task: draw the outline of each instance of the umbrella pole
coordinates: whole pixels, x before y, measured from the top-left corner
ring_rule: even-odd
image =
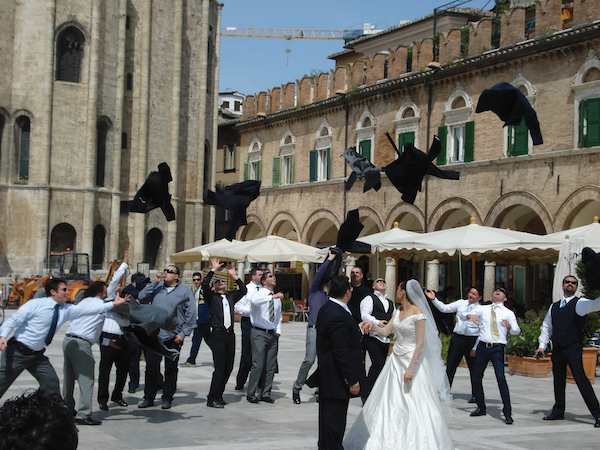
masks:
[[[472,286],[476,286],[476,265],[475,258],[474,254],[472,254]]]
[[[461,296],[465,294],[463,294],[464,288],[463,283],[462,264],[462,255],[460,250],[458,251],[459,257],[458,261],[459,265],[459,280]]]

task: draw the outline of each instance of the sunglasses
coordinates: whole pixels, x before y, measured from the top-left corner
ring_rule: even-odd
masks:
[[[382,279],[378,279],[380,280],[375,280],[375,283],[381,282],[382,283],[386,283],[386,281]]]
[[[164,269],[165,274],[166,273],[172,274],[176,274],[178,273],[171,269]]]
[[[271,278],[275,276],[271,274],[270,274],[265,277],[267,278]]]
[[[199,278],[193,278],[193,281],[201,281],[201,279]]]
[[[67,289],[66,287],[59,290],[66,292],[68,291],[68,288]]]
[[[564,284],[569,284],[576,285],[578,284],[577,281],[571,280],[568,280],[564,281]]]

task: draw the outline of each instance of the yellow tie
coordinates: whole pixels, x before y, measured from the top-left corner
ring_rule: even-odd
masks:
[[[491,314],[491,335],[493,340],[497,341],[499,338],[499,333],[496,316],[496,311],[497,305],[493,305],[492,307]]]

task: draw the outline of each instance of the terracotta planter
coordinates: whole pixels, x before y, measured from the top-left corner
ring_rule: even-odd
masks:
[[[282,323],[287,323],[289,322],[292,315],[292,313],[290,312],[282,312]]]
[[[520,375],[532,377],[547,377],[551,362],[549,357],[546,357],[537,359],[534,357],[522,357],[511,355],[507,355],[509,373],[512,375]]]
[[[590,347],[583,347],[583,354],[582,358],[584,370],[586,375],[590,381],[591,384],[594,384],[595,380],[595,373],[596,369],[598,348]],[[570,369],[567,365],[567,382],[571,383],[575,383],[575,382]]]

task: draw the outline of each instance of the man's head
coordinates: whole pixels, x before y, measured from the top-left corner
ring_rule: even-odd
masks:
[[[192,280],[195,288],[197,289],[201,286],[202,278],[202,274],[199,272],[194,272],[192,276]]]
[[[565,298],[567,298],[573,296],[577,290],[578,286],[578,281],[574,276],[570,275],[567,275],[563,280],[562,285]]]
[[[135,286],[141,289],[141,287],[136,285],[138,281],[135,280],[142,280],[146,277],[145,274],[144,274],[140,272],[137,272],[132,275],[131,274],[130,282]]]
[[[164,270],[164,285],[168,287],[173,287],[178,283],[179,279],[180,272],[178,267],[174,265],[168,265]]]
[[[221,279],[214,279],[212,282],[212,288],[213,292],[220,294],[224,294],[226,293],[227,285],[225,281]]]
[[[497,287],[493,294],[493,302],[496,303],[503,303],[506,301],[507,295],[505,288],[501,287]]]
[[[250,274],[251,282],[258,286],[262,285],[261,284],[261,280],[263,275],[263,270],[259,268],[252,268],[250,272]]]
[[[107,290],[105,282],[101,281],[94,281],[84,292],[84,298],[93,297],[97,297],[104,300],[107,296]]]
[[[46,283],[45,287],[46,295],[54,300],[58,303],[64,303],[67,301],[68,293],[67,284],[65,279],[61,278],[50,278]]]
[[[536,312],[540,310],[541,306],[540,302],[536,300],[534,300],[531,306],[533,311]]]
[[[41,388],[33,392],[27,391],[20,396],[7,400],[0,408],[0,449],[53,449],[76,450],[78,445],[78,432],[72,412],[67,407],[59,394],[47,394]]]
[[[479,302],[482,298],[482,295],[478,287],[472,287],[468,293],[468,301],[472,304]]]
[[[385,294],[386,288],[386,282],[383,278],[379,277],[373,282],[373,290],[376,291],[380,292],[381,294]]]
[[[276,284],[276,280],[275,275],[274,275],[267,271],[268,272],[264,272],[261,278],[261,283],[263,287],[272,291],[275,288]]]
[[[351,269],[350,277],[351,279],[352,286],[356,287],[361,285],[363,280],[364,275],[361,267],[356,266]]]
[[[351,288],[350,283],[347,276],[343,275],[338,275],[331,280],[330,288],[329,292],[329,296],[345,303],[347,303],[351,296]]]

